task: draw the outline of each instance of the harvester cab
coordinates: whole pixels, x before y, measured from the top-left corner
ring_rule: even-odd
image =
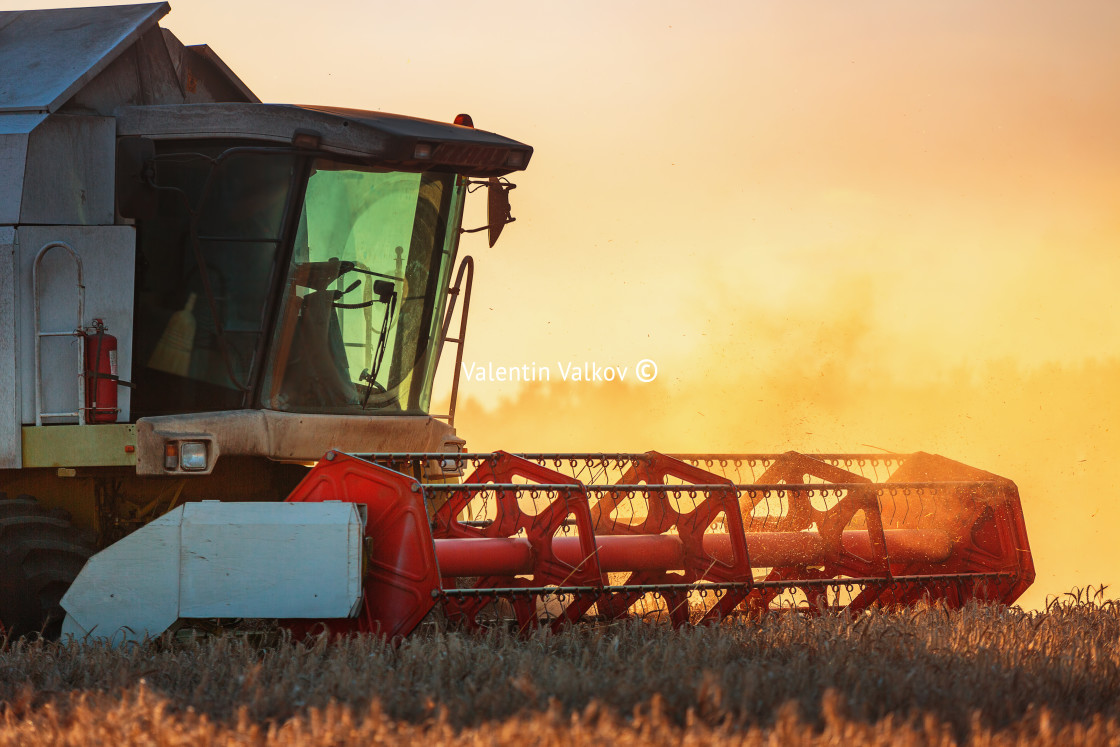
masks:
[[[466,192],[483,187],[491,190],[491,238],[510,219],[505,175],[528,166],[532,148],[474,127],[466,115],[445,123],[363,110],[263,104],[208,46],[185,46],[157,23],[170,6],[158,4],[0,13],[0,329],[0,366],[9,391],[0,404],[0,487],[10,495],[0,515],[62,516],[98,547],[120,538],[184,499],[281,499],[325,451],[459,451],[451,419],[430,414],[434,374],[444,339],[449,298],[459,296],[465,273],[453,277]],[[25,601],[9,612],[0,601],[0,620],[37,625],[89,549],[76,532],[64,534],[73,559],[52,574],[52,591],[31,589],[44,603]],[[11,578],[22,573],[32,529],[6,544]]]
[[[452,424],[474,263],[457,250],[467,192],[488,189],[490,245],[511,219],[507,175],[529,166],[531,147],[475,127],[466,114],[446,123],[361,110],[261,103],[208,46],[185,46],[157,23],[170,7],[160,4],[0,13],[0,380],[13,384],[0,403],[0,621],[5,629],[137,640],[194,618],[250,618],[325,621],[336,630],[406,635],[434,612],[466,628],[508,623],[522,629],[645,615],[681,624],[792,609],[804,613],[912,603],[922,599],[1015,601],[1034,575],[1015,486],[1002,478],[931,455],[466,454]],[[431,414],[435,371],[445,342],[458,344],[449,413]]]

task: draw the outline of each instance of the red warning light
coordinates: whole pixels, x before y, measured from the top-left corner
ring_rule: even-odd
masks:
[[[474,126],[472,117],[468,114],[464,113],[459,113],[454,120],[454,124],[467,127],[473,128]]]

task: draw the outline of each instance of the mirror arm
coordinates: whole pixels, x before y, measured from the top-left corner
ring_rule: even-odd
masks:
[[[460,234],[474,233],[489,229],[494,225],[505,225],[516,221],[516,218],[511,216],[500,223],[492,224],[488,224],[475,228],[470,229],[460,228]]]
[[[471,229],[460,228],[460,233],[474,233],[487,229],[489,236],[489,246],[493,247],[506,224],[514,222],[508,194],[516,185],[503,178],[493,177],[486,180],[467,180],[467,192],[472,192],[480,186],[484,185],[488,188],[487,225]]]

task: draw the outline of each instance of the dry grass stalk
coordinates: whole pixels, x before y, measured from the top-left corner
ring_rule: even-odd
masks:
[[[392,646],[371,638],[257,646],[233,635],[179,645],[169,640],[116,652],[103,647],[14,642],[0,652],[0,745],[117,743],[366,744],[375,741],[593,743],[780,743],[1011,744],[1120,744],[1120,605],[1079,599],[1052,605],[1044,614],[974,606],[958,612],[929,608],[855,616],[771,616],[759,621],[680,631],[639,622],[519,639],[499,632],[483,637],[434,631]]]

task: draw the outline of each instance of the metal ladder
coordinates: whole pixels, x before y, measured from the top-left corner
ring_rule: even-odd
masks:
[[[35,422],[37,426],[43,425],[44,418],[52,419],[76,417],[79,425],[86,425],[85,408],[85,336],[81,326],[84,315],[84,288],[81,258],[69,244],[59,241],[55,241],[47,244],[40,249],[34,260],[32,277],[34,302],[35,360]],[[77,315],[75,326],[71,330],[43,331],[41,327],[41,302],[40,272],[41,264],[47,253],[56,248],[65,249],[73,260],[76,268],[78,292]],[[77,377],[77,410],[73,412],[43,412],[42,352],[42,339],[46,337],[74,337],[78,338],[79,354],[79,369]]]
[[[448,415],[433,414],[431,417],[447,421],[453,427],[456,412],[458,391],[470,305],[474,271],[474,261],[472,256],[466,254],[460,263],[453,286],[449,287],[447,293],[450,298],[441,331],[441,343],[436,353],[434,368],[438,367],[443,348],[442,342],[451,342],[457,345],[455,365]],[[449,332],[456,305],[461,294],[463,302],[458,337],[449,337]]]

